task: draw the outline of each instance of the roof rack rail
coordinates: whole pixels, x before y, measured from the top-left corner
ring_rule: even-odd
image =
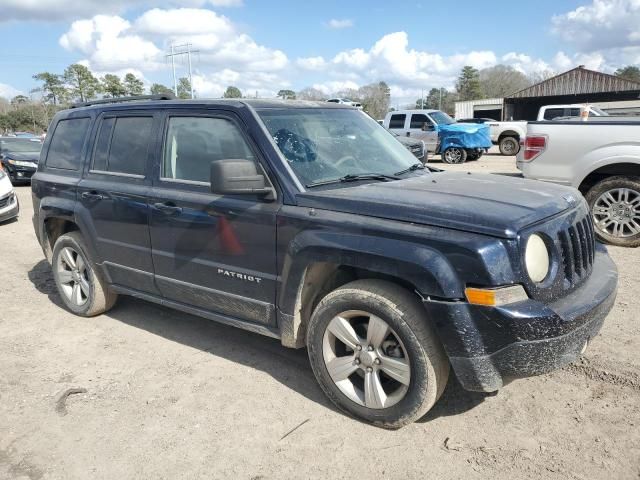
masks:
[[[70,106],[70,108],[77,108],[96,105],[126,102],[134,101],[149,100],[172,100],[176,99],[175,95],[167,93],[163,94],[157,95],[146,95],[134,96],[122,97],[108,98],[88,101],[86,102],[75,103]]]

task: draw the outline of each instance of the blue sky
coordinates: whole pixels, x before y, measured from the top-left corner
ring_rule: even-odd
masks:
[[[380,80],[390,83],[395,101],[413,98],[423,88],[441,87],[452,88],[461,65],[469,64],[481,68],[503,62],[528,74],[550,71],[559,72],[580,64],[609,72],[622,65],[640,63],[640,3],[636,0],[584,0],[520,2],[506,1],[409,2],[355,1],[164,0],[82,0],[0,0],[0,36],[0,97],[28,91],[36,86],[30,75],[42,71],[62,72],[69,63],[82,62],[98,75],[132,72],[150,82],[171,83],[171,72],[163,55],[171,42],[192,42],[201,52],[194,56],[194,84],[200,96],[219,96],[227,85],[237,85],[246,93],[270,96],[281,88],[299,89],[312,86],[328,94]],[[179,74],[186,74],[186,66],[179,63]]]

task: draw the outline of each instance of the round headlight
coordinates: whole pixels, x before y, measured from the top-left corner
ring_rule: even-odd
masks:
[[[549,273],[550,261],[549,253],[546,245],[543,239],[538,234],[533,234],[528,238],[525,251],[525,264],[527,272],[532,281],[538,283],[543,281]]]

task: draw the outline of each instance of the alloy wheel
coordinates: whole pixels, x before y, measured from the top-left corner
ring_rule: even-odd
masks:
[[[603,233],[610,236],[621,238],[631,237],[640,234],[640,192],[627,188],[616,188],[605,192],[598,197],[593,207],[593,218],[595,227]]]
[[[398,336],[383,319],[364,311],[351,310],[340,313],[329,322],[323,337],[323,357],[326,368],[331,378],[340,391],[349,399],[359,405],[374,409],[381,409],[393,406],[404,398],[408,390],[411,379],[410,361],[406,349]]]
[[[462,163],[462,153],[460,149],[456,148],[451,148],[446,150],[444,154],[446,162],[452,164],[457,164]]]
[[[89,273],[86,262],[80,253],[70,247],[64,247],[60,252],[56,266],[57,272],[57,277],[60,284],[62,293],[66,296],[68,300],[77,306],[82,306],[89,300],[91,288],[89,280]]]

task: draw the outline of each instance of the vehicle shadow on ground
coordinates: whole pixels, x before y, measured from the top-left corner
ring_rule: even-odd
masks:
[[[263,371],[282,384],[308,399],[339,413],[337,408],[328,400],[316,382],[308,360],[306,349],[295,350],[283,347],[278,340],[233,327],[228,326],[128,296],[121,296],[113,309],[104,315],[109,318],[198,350],[203,354],[213,355],[245,366]],[[447,388],[439,402],[420,422],[427,422],[439,417],[461,414],[482,402],[487,395],[464,391],[452,373]],[[41,260],[28,272],[28,277],[40,293],[46,294],[51,301],[58,306],[63,307],[54,282],[50,266],[46,260]]]

